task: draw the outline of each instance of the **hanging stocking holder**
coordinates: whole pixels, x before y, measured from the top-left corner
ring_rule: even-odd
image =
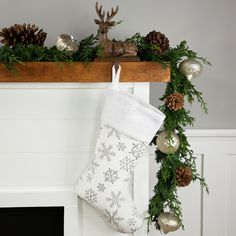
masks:
[[[119,89],[119,83],[121,67],[119,65],[117,73],[113,65],[112,72],[112,86],[107,92],[101,119],[101,125],[100,132],[98,136],[93,160],[89,165],[77,179],[75,185],[75,189],[78,196],[86,201],[92,206],[102,213],[109,226],[115,230],[124,233],[130,233],[135,231],[141,227],[143,223],[143,213],[138,210],[129,191],[129,182],[136,166],[143,155],[143,153],[160,127],[165,117],[159,110],[148,104],[140,100],[133,95]]]

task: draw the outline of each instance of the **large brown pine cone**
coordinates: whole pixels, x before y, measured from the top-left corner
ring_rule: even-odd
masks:
[[[47,35],[47,33],[43,32],[43,30],[34,25],[26,24],[20,25],[22,24],[16,24],[8,28],[3,28],[1,32],[0,33],[0,37],[2,38],[0,41],[3,44],[7,46],[13,47],[17,44],[21,44],[25,45],[34,44],[39,46],[43,46],[45,40]]]
[[[187,186],[188,185],[189,185],[192,180],[192,171],[190,167],[186,166],[182,166],[176,169],[176,178],[178,186],[183,187]]]
[[[160,32],[152,31],[146,35],[145,40],[146,43],[154,46],[154,53],[158,54],[162,54],[163,53],[168,49],[169,49],[169,41],[167,37],[163,34]]]
[[[182,109],[184,105],[184,96],[181,94],[176,92],[176,93],[171,94],[166,98],[165,103],[167,107],[171,110],[176,111]]]

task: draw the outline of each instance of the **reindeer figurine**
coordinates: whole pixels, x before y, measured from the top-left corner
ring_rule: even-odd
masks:
[[[102,57],[116,57],[123,56],[121,57],[133,56],[131,57],[137,56],[137,49],[136,45],[131,42],[127,41],[113,41],[109,39],[107,35],[108,31],[111,27],[115,26],[116,22],[115,21],[111,21],[113,17],[117,14],[119,7],[118,9],[118,5],[115,10],[112,7],[111,12],[112,13],[107,12],[107,16],[105,21],[105,11],[102,11],[102,6],[98,7],[98,2],[96,2],[96,10],[98,17],[99,15],[99,19],[94,19],[95,23],[99,25],[99,43],[103,49],[103,52]]]

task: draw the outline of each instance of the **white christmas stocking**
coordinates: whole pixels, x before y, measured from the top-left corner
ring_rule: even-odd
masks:
[[[150,105],[143,102],[134,97],[133,95],[119,90],[117,84],[119,79],[120,67],[116,75],[113,67],[113,87],[107,91],[107,96],[102,115],[100,133],[97,140],[94,158],[92,162],[81,175],[77,179],[75,185],[76,192],[79,196],[101,212],[106,220],[112,228],[120,232],[126,233],[130,233],[135,231],[142,226],[143,220],[141,212],[137,208],[131,196],[129,189],[129,181],[132,174],[145,149],[148,145],[161,125],[164,119],[164,115],[158,110]]]

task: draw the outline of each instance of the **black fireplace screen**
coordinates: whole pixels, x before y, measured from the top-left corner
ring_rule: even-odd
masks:
[[[3,236],[64,236],[64,207],[18,207],[16,208],[0,208],[0,235]]]

